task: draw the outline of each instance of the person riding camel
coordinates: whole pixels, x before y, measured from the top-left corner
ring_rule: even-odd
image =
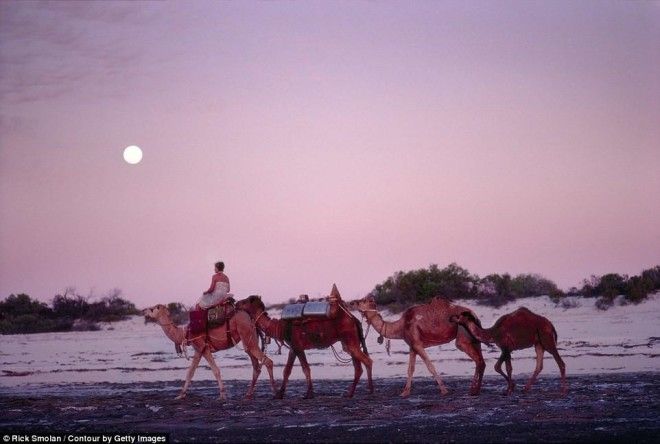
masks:
[[[220,262],[215,263],[215,273],[212,277],[211,285],[208,290],[204,292],[197,303],[198,307],[205,310],[211,307],[222,303],[228,298],[230,289],[230,282],[228,277],[224,273],[224,269],[225,267],[224,262],[218,261]]]

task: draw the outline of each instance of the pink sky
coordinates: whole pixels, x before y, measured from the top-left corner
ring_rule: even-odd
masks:
[[[346,299],[363,295],[395,271],[456,262],[477,274],[538,272],[567,288],[592,274],[615,272],[635,274],[660,262],[660,6],[653,2],[233,2],[72,2],[35,3],[0,2],[0,297],[23,291],[46,302],[68,285],[100,295],[116,286],[140,306],[169,301],[192,303],[209,284],[213,261],[224,259],[235,295],[261,294],[268,302],[282,301],[299,294],[326,295],[335,281]],[[122,150],[133,143],[143,148],[144,162],[132,167],[122,160]]]

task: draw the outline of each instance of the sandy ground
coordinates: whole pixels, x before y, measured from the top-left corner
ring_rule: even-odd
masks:
[[[469,383],[467,378],[445,377],[451,393],[445,397],[440,397],[435,384],[428,378],[416,378],[412,394],[407,400],[397,396],[404,382],[402,378],[376,379],[376,393],[368,396],[364,382],[360,383],[354,399],[347,399],[342,396],[348,384],[347,380],[315,380],[316,398],[303,401],[304,381],[291,381],[285,400],[272,400],[265,379],[260,378],[255,401],[241,400],[246,386],[246,381],[227,381],[229,400],[222,402],[217,399],[217,388],[212,381],[194,381],[187,398],[178,402],[173,399],[180,386],[174,383],[94,384],[59,385],[35,388],[0,389],[0,433],[71,432],[124,433],[167,432],[171,442],[298,442],[302,441],[395,442],[405,441],[426,442],[516,442],[615,441],[658,442],[660,438],[660,373],[629,373],[574,376],[569,378],[569,394],[563,397],[559,392],[559,380],[552,375],[541,377],[530,394],[521,393],[525,375],[517,375],[518,390],[512,397],[502,395],[505,385],[503,379],[487,375],[481,396],[472,397],[467,394]]]

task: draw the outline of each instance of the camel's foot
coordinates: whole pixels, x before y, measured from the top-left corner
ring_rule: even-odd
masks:
[[[177,400],[180,400],[185,398],[186,397],[186,393],[184,392],[185,393],[181,393],[173,399]]]
[[[369,386],[368,389],[368,394],[373,394],[374,392],[374,388],[373,386]]]
[[[447,388],[443,387],[441,387],[440,390],[441,396],[445,396],[448,395],[449,392]]]
[[[307,392],[303,397],[303,399],[313,399],[314,397],[314,393],[312,392]]]
[[[411,390],[409,389],[405,389],[400,393],[400,397],[405,398],[406,398],[410,396]]]
[[[346,398],[352,398],[354,395],[354,390],[350,390],[346,392],[345,392],[343,396]]]
[[[527,384],[523,389],[523,393],[527,393],[531,391],[531,385]]]
[[[274,399],[283,399],[284,397],[284,393],[283,391],[279,391],[274,395]]]
[[[470,396],[478,396],[480,393],[480,388],[478,387],[471,387],[469,393]]]

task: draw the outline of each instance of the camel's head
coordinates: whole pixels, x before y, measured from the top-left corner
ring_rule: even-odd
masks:
[[[141,313],[146,317],[144,318],[155,320],[159,319],[162,315],[169,316],[169,311],[165,305],[159,304],[152,307],[144,309]]]
[[[256,295],[252,295],[247,298],[236,302],[235,307],[240,310],[247,312],[253,319],[260,315],[260,314],[266,310],[264,303],[262,301],[260,296]]]
[[[376,301],[373,295],[370,294],[365,297],[361,299],[352,301],[349,304],[351,309],[358,310],[361,314],[369,311],[376,311],[377,307]]]
[[[451,315],[449,319],[451,323],[456,323],[460,325],[465,325],[469,323],[475,323],[481,325],[479,320],[474,316],[474,314],[469,311],[464,311],[459,315]]]

